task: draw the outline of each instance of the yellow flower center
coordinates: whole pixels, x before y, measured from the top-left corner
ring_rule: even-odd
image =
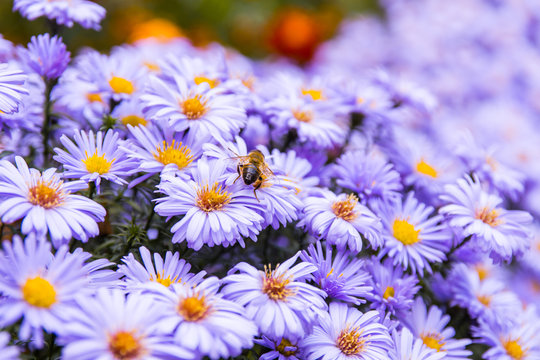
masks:
[[[510,340],[506,341],[503,341],[503,346],[507,353],[512,359],[516,360],[520,360],[524,358],[526,354],[525,355],[526,351],[523,350],[517,341],[518,340]]]
[[[422,158],[416,165],[416,170],[420,173],[433,178],[437,178],[438,176],[438,172]]]
[[[147,122],[145,119],[139,116],[135,115],[128,115],[124,117],[121,120],[124,125],[125,126],[130,125],[135,127],[140,125],[145,126],[146,126]]]
[[[211,189],[208,184],[198,190],[197,191],[197,206],[202,210],[206,212],[216,211],[220,210],[227,204],[231,201],[230,193],[228,192],[220,185],[217,182],[212,185]]]
[[[420,336],[426,346],[439,352],[445,344],[444,339],[441,334],[435,333],[426,333],[428,334],[423,334]]]
[[[293,110],[292,113],[295,118],[299,121],[308,123],[312,121],[313,119],[313,112],[311,111],[307,111]]]
[[[479,280],[482,281],[488,277],[489,275],[489,269],[485,266],[481,264],[480,264],[475,267],[475,268],[478,274]]]
[[[88,101],[93,103],[94,102],[99,102],[103,103],[103,100],[100,94],[96,93],[89,93],[85,95]]]
[[[209,84],[210,88],[213,88],[219,85],[220,81],[217,79],[212,79],[202,76],[197,76],[194,78],[194,82],[198,85],[205,83]]]
[[[359,199],[353,194],[349,194],[345,200],[339,201],[334,202],[331,207],[333,212],[336,216],[341,218],[346,221],[351,221],[355,219],[358,215],[354,210],[357,203]]]
[[[295,355],[296,353],[296,346],[295,346],[288,340],[284,338],[283,337],[280,343],[276,348],[279,353],[287,357]],[[295,347],[295,349],[287,351],[284,349],[290,347]]]
[[[39,276],[35,277],[36,278],[27,279],[25,283],[22,287],[22,291],[24,300],[29,304],[36,307],[46,308],[50,308],[56,301],[56,292],[54,286],[48,281]]]
[[[109,337],[109,349],[115,359],[122,360],[126,360],[141,359],[145,352],[142,344],[140,338],[135,335],[135,331],[118,331],[113,335]]]
[[[487,307],[489,307],[491,300],[491,296],[485,295],[478,295],[477,298],[480,303]]]
[[[419,235],[420,231],[415,229],[414,225],[410,224],[407,220],[399,219],[395,219],[393,223],[393,236],[404,245],[408,246],[416,243],[420,241]]]
[[[391,298],[389,297],[394,297],[395,293],[395,289],[393,287],[389,286],[385,289],[385,290],[383,294],[383,298],[386,299]]]
[[[190,120],[195,120],[201,118],[207,111],[206,102],[205,100],[201,101],[201,95],[196,95],[195,97],[184,100],[180,105],[183,113]]]
[[[286,278],[286,272],[279,275],[276,275],[277,266],[275,270],[271,270],[271,266],[265,266],[265,276],[263,280],[263,284],[262,291],[271,299],[275,301],[281,301],[294,294],[294,290],[287,288],[287,286],[291,280],[290,276]]]
[[[132,94],[135,90],[134,86],[132,82],[124,78],[114,76],[109,80],[109,84],[113,91],[116,93]]]
[[[195,294],[194,296],[188,297],[183,299],[179,302],[177,310],[179,314],[183,316],[186,321],[195,322],[203,319],[210,314],[210,306],[206,302],[204,295]]]
[[[172,164],[177,164],[178,169],[182,169],[188,166],[192,162],[193,158],[190,154],[191,153],[190,149],[186,146],[182,146],[182,142],[177,143],[174,139],[170,145],[165,141],[163,141],[162,145],[156,148],[156,152],[153,154],[155,159],[159,162],[165,165]]]
[[[168,287],[173,283],[177,283],[181,282],[181,278],[175,277],[171,279],[171,276],[169,275],[165,278],[164,271],[163,269],[162,273],[157,273],[156,278],[152,276],[150,276],[150,281],[153,281],[161,284],[166,287]]]
[[[499,219],[498,220],[499,212],[495,209],[492,210],[487,207],[485,207],[481,209],[477,209],[475,212],[475,217],[491,227],[495,227],[503,223],[503,221]]]
[[[356,328],[349,330],[348,328],[341,331],[340,335],[338,336],[336,345],[340,349],[342,353],[349,356],[358,354],[363,350],[365,343],[366,339],[361,337],[362,333],[358,328]]]
[[[109,161],[105,158],[104,154],[102,155],[98,155],[96,150],[94,154],[90,157],[85,150],[86,158],[81,161],[85,164],[88,173],[96,173],[103,174],[108,173],[115,159]]]
[[[35,186],[29,188],[28,199],[32,204],[41,206],[42,207],[48,209],[56,207],[62,204],[65,194],[61,188],[62,182],[57,182],[59,183],[53,185],[52,181],[43,182],[43,180],[39,180]]]
[[[311,96],[311,98],[315,101],[323,99],[323,97],[322,90],[312,89],[302,89],[302,94],[306,96]]]

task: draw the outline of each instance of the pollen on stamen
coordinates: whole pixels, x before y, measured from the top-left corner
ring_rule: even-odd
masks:
[[[283,337],[280,343],[276,348],[276,349],[280,354],[285,356],[288,357],[295,355],[297,351],[297,347],[294,345],[288,340],[284,338]],[[290,350],[285,350],[288,349]]]
[[[286,277],[286,273],[284,273],[277,275],[276,272],[279,266],[279,264],[273,271],[270,266],[264,266],[265,274],[263,279],[263,283],[262,292],[266,294],[271,299],[277,301],[281,301],[285,300],[290,296],[294,294],[293,290],[287,287],[291,280],[291,277]]]
[[[491,296],[485,295],[478,295],[477,298],[478,301],[482,304],[488,308],[491,302]]]
[[[314,89],[302,89],[301,91],[303,96],[309,96],[315,101],[324,99],[323,96],[322,90]]]
[[[491,209],[487,207],[483,207],[485,208],[477,209],[475,212],[475,218],[480,220],[484,223],[492,227],[495,227],[503,223],[503,220],[499,219],[499,213],[500,212],[495,209]]]
[[[349,329],[347,328],[341,331],[336,341],[336,346],[340,349],[342,353],[348,356],[355,355],[361,353],[364,348],[365,343],[366,339],[362,337],[362,331],[357,328]]]
[[[104,154],[98,156],[97,149],[90,157],[85,150],[86,159],[81,160],[86,167],[86,168],[89,173],[95,173],[104,174],[109,172],[111,167],[115,160],[114,158],[110,161],[106,159]]]
[[[346,221],[351,221],[355,219],[358,215],[356,211],[354,210],[358,202],[358,198],[353,194],[349,194],[345,200],[337,201],[333,203],[331,207],[333,212],[336,216],[341,218]]]
[[[121,120],[124,126],[130,125],[135,127],[140,125],[145,126],[147,125],[147,121],[143,118],[139,116],[135,115],[128,115],[126,116],[121,118]]]
[[[29,304],[36,307],[45,308],[49,308],[56,303],[56,291],[53,285],[47,280],[39,276],[33,278],[27,279],[25,283],[22,287],[23,299]]]
[[[395,289],[392,286],[388,286],[385,290],[383,294],[383,298],[386,299],[391,298],[389,297],[394,297],[395,293]]]
[[[220,210],[227,204],[231,201],[230,193],[226,191],[223,187],[216,182],[212,186],[206,185],[201,188],[197,190],[197,206],[202,210],[206,212],[216,211]]]
[[[52,181],[48,181],[38,180],[36,185],[29,187],[28,198],[29,202],[35,205],[38,205],[44,208],[48,209],[56,207],[62,204],[66,194],[61,188],[62,182],[53,183]]]
[[[182,142],[177,142],[173,140],[170,145],[165,141],[160,146],[156,147],[156,152],[153,153],[155,159],[159,162],[165,165],[172,164],[177,165],[178,169],[182,169],[186,167],[193,161],[193,157],[190,150],[187,146],[183,146]]]
[[[181,102],[180,105],[182,111],[186,117],[190,120],[196,120],[201,118],[207,111],[206,102],[201,95],[197,95],[187,99]]]
[[[114,76],[109,80],[109,84],[112,89],[115,93],[132,94],[135,90],[135,88],[132,82],[124,78]]]
[[[421,338],[424,344],[428,347],[437,351],[437,352],[441,351],[441,350],[445,344],[444,339],[441,334],[435,333],[424,333],[426,334],[421,334],[420,338]]]
[[[161,284],[166,287],[169,287],[171,284],[176,283],[180,283],[182,279],[177,276],[171,279],[171,276],[169,275],[165,278],[164,271],[160,272],[162,273],[157,273],[155,278],[152,276],[150,276],[150,281],[153,281]]]
[[[434,167],[433,167],[429,164],[422,158],[416,165],[416,170],[420,173],[427,176],[434,178],[438,178],[438,173]]]
[[[112,353],[115,359],[124,360],[131,360],[140,359],[145,354],[145,350],[140,337],[136,335],[135,331],[120,331],[108,336],[108,343],[110,352]]]
[[[313,119],[313,112],[308,110],[309,111],[293,110],[292,113],[293,115],[298,121],[308,123],[312,121]]]
[[[419,234],[421,230],[416,230],[414,226],[407,221],[409,220],[399,219],[395,219],[393,223],[393,236],[404,245],[408,246],[419,242],[420,240]]]
[[[211,88],[215,88],[221,82],[217,79],[213,79],[203,76],[198,76],[194,77],[194,82],[198,85],[202,84],[203,83],[207,83],[210,87]]]
[[[520,346],[517,340],[505,340],[507,341],[503,341],[503,346],[507,353],[512,359],[516,360],[520,360],[524,359],[526,355],[526,351]]]
[[[96,93],[87,93],[86,96],[87,100],[92,103],[97,102],[99,102],[103,103],[103,100],[100,94]]]
[[[211,307],[203,294],[195,293],[193,296],[187,297],[180,300],[178,304],[177,309],[178,313],[187,321],[194,322],[201,320],[205,318],[209,315],[211,311]]]

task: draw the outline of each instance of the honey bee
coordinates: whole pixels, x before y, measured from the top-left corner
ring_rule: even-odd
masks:
[[[232,158],[238,160],[237,167],[238,176],[234,182],[235,182],[241,177],[245,185],[253,185],[255,198],[258,200],[256,192],[262,185],[266,179],[274,175],[273,171],[269,167],[262,152],[258,150],[252,150],[245,156],[239,156]]]

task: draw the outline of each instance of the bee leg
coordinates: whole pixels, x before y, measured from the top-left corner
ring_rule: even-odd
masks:
[[[262,181],[260,182],[255,186],[254,187],[254,195],[258,202],[260,202],[260,201],[257,196],[256,191],[257,190],[261,187],[262,183]]]
[[[241,177],[240,173],[234,181],[233,184],[237,182],[236,181]]]

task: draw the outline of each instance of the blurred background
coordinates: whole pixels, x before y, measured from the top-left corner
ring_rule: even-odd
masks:
[[[105,52],[115,45],[132,42],[142,38],[157,36],[165,38],[179,35],[188,37],[195,45],[203,45],[216,41],[235,48],[244,54],[256,58],[264,57],[273,54],[280,54],[302,62],[310,58],[318,44],[332,36],[343,18],[366,12],[382,14],[376,0],[198,0],[99,0],[94,1],[107,9],[107,15],[102,24],[102,32],[86,30],[77,25],[72,29],[61,34],[71,50],[75,50],[82,46],[90,46]],[[0,25],[0,33],[7,39],[20,44],[26,44],[32,35],[51,31],[46,19],[40,18],[30,23],[19,14],[12,12],[13,0],[1,0],[0,7],[2,18]]]

